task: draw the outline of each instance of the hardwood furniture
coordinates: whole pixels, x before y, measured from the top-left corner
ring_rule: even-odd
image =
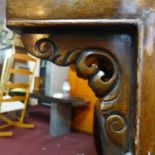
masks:
[[[44,94],[36,93],[32,93],[31,95],[30,93],[30,98],[35,98],[39,100],[42,104],[40,105],[43,105],[43,102],[45,106],[49,106],[50,108],[50,116],[49,131],[50,135],[55,136],[60,136],[70,132],[71,130],[71,122],[72,116],[71,118],[72,112],[72,108],[75,107],[88,107],[89,105],[87,101],[86,103],[83,99],[79,98],[72,97],[66,98],[58,98],[42,95]]]
[[[30,91],[31,83],[32,85],[33,74],[35,70],[36,66],[36,59],[31,57],[26,54],[20,54],[12,53],[10,56],[10,57],[6,66],[5,74],[4,75],[4,79],[3,83],[1,87],[0,98],[0,120],[4,121],[7,124],[3,125],[0,125],[0,129],[3,129],[7,127],[12,126],[24,128],[32,128],[35,126],[32,124],[28,123],[24,123],[24,119],[28,101]],[[27,83],[23,83],[19,82],[8,81],[11,76],[16,74],[21,75],[29,77],[29,79]],[[32,62],[31,69],[28,70],[28,69],[17,68],[16,65],[16,61],[21,61]],[[10,91],[13,89],[18,89],[17,88],[24,89],[25,95],[16,95],[12,96],[10,95]],[[14,134],[11,132],[1,131],[0,134],[0,136],[11,136]],[[17,111],[21,111],[20,115],[17,115]]]
[[[154,143],[155,131],[155,110],[154,105],[155,99],[154,95],[155,81],[155,73],[153,69],[155,65],[154,39],[155,33],[155,2],[151,0],[87,0],[83,1],[69,0],[64,1],[48,0],[41,1],[39,0],[8,0],[7,9],[7,24],[10,29],[22,34],[23,42],[28,51],[35,56],[52,62],[58,65],[64,66],[74,64],[78,75],[79,76],[88,80],[89,85],[99,99],[99,109],[102,128],[102,144],[105,155],[114,153],[119,155],[129,151],[136,155],[155,154],[155,152],[151,152]]]

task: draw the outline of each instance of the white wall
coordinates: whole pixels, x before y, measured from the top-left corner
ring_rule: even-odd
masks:
[[[6,17],[6,0],[0,0],[0,19],[5,19]]]
[[[59,67],[49,62],[48,61],[47,68],[46,85],[46,89],[45,91],[46,95],[53,95],[53,93],[57,92],[61,92],[62,90],[62,85],[64,81],[66,76],[67,76],[68,68],[69,67]],[[1,19],[5,20],[6,16],[6,0],[0,0],[0,19]],[[39,72],[37,69],[36,77],[39,73]]]
[[[64,81],[67,76],[68,72],[68,67],[60,67],[55,65],[50,62],[47,63],[46,72],[46,85],[45,94],[51,96],[55,93],[60,92],[62,93],[62,86]]]

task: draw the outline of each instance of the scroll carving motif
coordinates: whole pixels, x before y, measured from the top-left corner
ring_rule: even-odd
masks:
[[[56,49],[56,47],[53,42],[49,39],[50,35],[46,34],[24,34],[22,40],[23,38],[23,43],[26,48],[30,54],[31,54],[36,57],[44,59],[48,59],[50,61],[55,57]]]
[[[87,79],[89,85],[92,89],[97,97],[100,99],[101,105],[101,110],[106,111],[113,110],[113,106],[117,103],[121,95],[121,70],[119,64],[112,54],[108,51],[104,49],[88,47],[84,48],[76,48],[71,50],[64,54],[58,51],[54,42],[50,39],[50,35],[44,34],[24,34],[23,37],[23,42],[26,49],[33,55],[39,58],[45,59],[50,61],[60,66],[67,66],[74,63],[76,69],[77,75],[82,78]],[[105,126],[107,134],[110,140],[116,145],[120,147],[124,147],[125,138],[127,127],[123,117],[118,115],[110,115],[106,120]]]
[[[78,76],[88,80],[89,85],[92,89],[97,97],[98,97],[103,101],[105,101],[101,103],[103,104],[106,110],[109,105],[113,106],[110,104],[110,100],[116,100],[120,93],[120,86],[121,74],[119,66],[117,62],[111,54],[107,51],[103,49],[95,48],[86,48],[84,49],[76,48],[69,51],[64,55],[64,54],[58,52],[55,45],[51,40],[49,35],[45,34],[25,34],[27,35],[23,35],[23,41],[24,45],[29,52],[33,55],[39,58],[46,59],[60,66],[67,66],[71,64],[75,64],[76,69]]]
[[[109,138],[113,143],[122,148],[123,148],[127,145],[126,144],[125,142],[126,142],[125,138],[126,136],[127,126],[125,121],[123,117],[119,115],[113,114],[115,115],[110,115],[106,120],[105,126],[106,132]]]

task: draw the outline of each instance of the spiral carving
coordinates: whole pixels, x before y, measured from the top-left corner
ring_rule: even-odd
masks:
[[[37,51],[38,55],[38,57],[45,58],[47,58],[51,60],[55,57],[56,49],[56,47],[54,43],[50,40],[46,38],[45,38],[38,40],[35,45],[35,50]]]
[[[69,51],[65,54],[61,53],[62,52],[57,51],[56,46],[52,40],[50,39],[50,35],[46,34],[25,34],[22,36],[24,45],[29,52],[36,57],[48,60],[60,66],[67,66],[71,64],[75,64],[76,69],[78,76],[88,80],[88,84],[92,89],[97,97],[101,98],[102,104],[104,105],[104,109],[108,109],[114,105],[115,103],[116,98],[119,98],[119,93],[115,93],[120,89],[120,83],[121,77],[120,68],[117,61],[114,58],[110,53],[110,52],[103,49],[95,48],[86,48],[84,49],[76,48]],[[103,99],[106,98],[106,100]]]
[[[103,111],[107,111],[111,109],[112,109],[112,108],[119,100],[121,96],[121,81],[119,77],[115,85],[115,86],[109,94],[107,95],[102,99],[101,100],[101,110]]]
[[[120,89],[121,74],[118,63],[117,62],[108,52],[102,49],[96,49],[92,48],[86,49],[81,49],[77,48],[68,52],[65,56],[57,55],[53,61],[56,64],[62,66],[66,66],[74,63],[76,68],[77,74],[80,78],[88,79],[88,83],[89,85],[92,89],[97,97],[102,98],[101,100],[104,101],[104,98],[106,98],[105,102],[101,102],[105,105],[105,109],[108,105],[112,106],[112,102],[114,101],[116,97],[119,98],[120,91],[118,94],[118,92]],[[111,70],[107,70],[105,71],[106,66],[103,66],[103,68],[100,68],[99,59],[102,60],[101,64],[104,64],[107,60],[109,67],[111,64]],[[108,75],[110,71],[111,72],[112,70],[112,75]]]
[[[106,119],[105,126],[106,132],[110,140],[116,145],[123,148],[127,145],[123,142],[125,142],[126,134],[127,126],[125,121],[123,117],[119,115],[111,115]]]
[[[82,52],[82,53],[78,58],[75,64],[75,65],[77,69],[77,73],[79,77],[82,77],[89,80],[88,81],[89,85],[95,93],[97,97],[101,98],[104,97],[110,93],[117,84],[117,81],[121,79],[119,79],[120,74],[118,65],[114,59],[107,51],[99,49],[86,49],[86,50]],[[108,70],[107,71],[107,67],[112,67]],[[106,64],[104,67],[104,64],[104,63]],[[108,75],[112,73],[112,75]],[[102,67],[99,66],[103,65]],[[106,63],[108,62],[108,64],[107,64]]]
[[[101,106],[101,110],[108,112],[113,110],[113,106],[117,103],[120,98],[121,94],[121,70],[119,64],[113,55],[108,51],[104,49],[96,48],[84,48],[82,49],[77,47],[77,48],[71,50],[64,53],[58,50],[55,45],[50,38],[50,35],[46,34],[23,34],[23,41],[24,45],[29,52],[36,57],[48,60],[59,66],[67,66],[74,63],[76,69],[77,75],[82,78],[87,79],[90,87],[91,87],[95,94],[100,100]],[[125,147],[125,137],[127,128],[126,123],[122,116],[118,115],[111,115],[106,119],[105,126],[106,132],[110,140],[116,145],[120,147]]]
[[[22,39],[23,43],[25,47],[28,51],[29,53],[38,58],[50,60],[48,61],[52,61],[54,59],[56,52],[56,46],[50,39],[50,35],[46,34],[23,34]]]

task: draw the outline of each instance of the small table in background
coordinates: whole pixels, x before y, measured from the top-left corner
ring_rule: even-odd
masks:
[[[44,102],[43,105],[46,105],[50,107],[51,108],[50,113],[50,118],[49,131],[50,135],[55,136],[60,136],[70,132],[71,130],[71,123],[72,107],[87,107],[89,102],[85,102],[83,99],[74,97],[64,98],[58,98],[46,96],[38,93],[33,93],[29,95],[31,98],[35,98],[39,100],[40,102]],[[47,104],[44,104],[45,103]]]

